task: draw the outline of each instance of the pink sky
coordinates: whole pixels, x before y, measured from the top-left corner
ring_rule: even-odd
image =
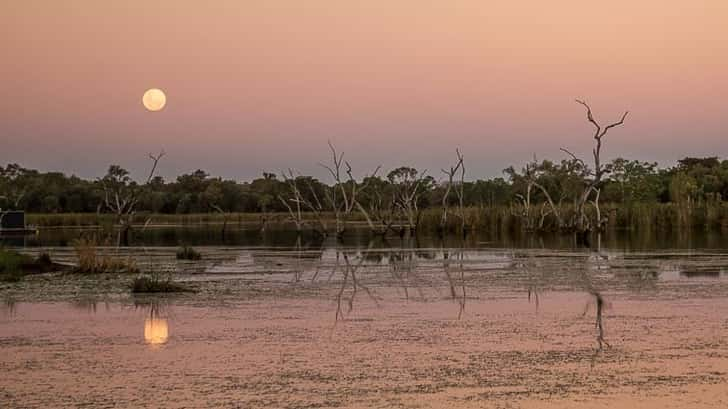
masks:
[[[615,129],[605,142],[604,156],[656,160],[667,166],[682,156],[728,155],[728,1],[641,0],[579,1],[352,0],[168,1],[22,0],[0,4],[0,141],[0,163],[17,162],[29,167],[75,173],[87,177],[101,176],[112,161],[143,175],[148,152],[164,148],[168,154],[161,166],[165,177],[202,168],[215,175],[245,179],[291,167],[323,177],[317,162],[325,160],[327,138],[345,152],[359,175],[381,164],[386,169],[405,164],[428,169],[435,175],[453,159],[456,145],[464,152],[470,178],[499,176],[505,166],[522,163],[533,155],[560,160],[562,145],[584,155],[591,150],[591,128],[574,97],[587,98],[600,121],[616,120],[625,108],[633,112],[623,128]],[[159,113],[146,112],[140,103],[143,91],[154,86],[166,90],[167,107]]]

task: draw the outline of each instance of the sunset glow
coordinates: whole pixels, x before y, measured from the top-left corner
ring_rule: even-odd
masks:
[[[0,408],[378,408],[401,407],[428,409],[519,408],[523,409],[720,408],[728,402],[728,34],[728,0],[9,0],[0,2],[0,369]]]
[[[0,45],[2,49],[0,119],[4,147],[0,162],[17,161],[31,167],[74,172],[91,178],[102,174],[111,155],[131,169],[145,165],[146,152],[164,148],[169,153],[163,175],[173,175],[201,167],[215,175],[245,179],[289,167],[323,176],[315,162],[325,156],[326,140],[334,141],[360,171],[380,164],[387,168],[406,162],[421,168],[438,169],[443,166],[440,153],[457,145],[467,153],[472,176],[495,177],[506,166],[533,155],[561,159],[561,145],[588,155],[590,128],[574,98],[587,99],[603,121],[615,120],[625,109],[633,112],[627,125],[610,139],[604,152],[608,157],[629,156],[672,164],[679,154],[706,155],[725,153],[725,96],[728,90],[728,2],[717,0],[690,2],[673,0],[615,1],[596,3],[581,1],[366,1],[218,1],[202,4],[193,0],[113,3],[84,0],[65,2],[34,0],[0,5]],[[138,109],[140,91],[160,82],[175,95],[174,107],[165,107],[165,116],[149,115]],[[35,149],[41,145],[53,155]]]

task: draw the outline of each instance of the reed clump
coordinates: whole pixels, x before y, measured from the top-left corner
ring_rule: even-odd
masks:
[[[198,251],[191,247],[186,245],[179,248],[176,253],[176,259],[181,260],[201,260],[202,256]]]
[[[132,293],[164,293],[187,292],[191,292],[192,290],[180,284],[174,282],[170,276],[164,277],[159,273],[153,273],[148,275],[142,275],[138,276],[131,282],[130,287]]]
[[[140,271],[132,259],[122,259],[99,251],[101,247],[99,241],[95,238],[79,238],[72,243],[78,259],[78,265],[72,271],[77,274],[92,274],[115,273],[139,273]]]

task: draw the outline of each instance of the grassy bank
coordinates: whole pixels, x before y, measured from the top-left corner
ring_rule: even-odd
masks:
[[[653,231],[681,231],[693,229],[714,230],[728,230],[728,202],[716,202],[690,206],[683,206],[672,203],[644,204],[639,203],[628,206],[622,206],[615,204],[602,204],[600,215],[608,217],[607,229],[618,230]],[[528,226],[539,226],[541,217],[541,207],[534,206],[530,211],[529,221],[524,217],[522,208],[499,206],[498,207],[468,208],[464,210],[466,228],[471,231],[499,233],[522,231]],[[441,213],[440,209],[428,209],[422,212],[420,231],[436,231],[440,224]],[[545,230],[554,230],[558,222],[552,214],[544,218],[543,226]],[[566,205],[559,208],[563,219],[568,220],[574,213],[574,207]],[[449,232],[456,231],[460,222],[459,218],[450,216]],[[586,212],[595,219],[595,209],[591,206]]]
[[[728,202],[714,202],[688,206],[671,203],[644,204],[640,203],[624,206],[616,204],[602,204],[601,215],[609,217],[608,228],[614,229],[667,231],[681,229],[728,229]],[[287,213],[232,213],[223,215],[219,213],[205,213],[201,214],[139,214],[135,221],[141,226],[149,220],[150,225],[175,226],[219,225],[227,222],[228,226],[240,226],[254,229],[259,228],[265,223],[267,227],[278,228],[294,227]],[[506,206],[495,206],[491,207],[469,207],[464,210],[466,228],[471,231],[494,232],[523,231],[527,225],[539,226],[541,216],[541,206],[534,206],[530,211],[529,221],[523,217],[523,209]],[[79,213],[75,214],[30,214],[26,217],[29,224],[43,228],[64,227],[113,227],[115,220],[114,216],[109,214]],[[422,211],[420,219],[420,232],[436,232],[440,225],[441,208],[430,208]],[[456,231],[460,223],[458,216],[451,216],[448,231]],[[352,223],[364,225],[365,219],[357,212],[347,220]],[[563,217],[568,218],[573,212],[573,207],[566,205],[559,208]],[[554,226],[557,222],[552,214],[544,218],[544,227]],[[308,213],[303,216],[312,226],[316,225],[313,213]],[[325,214],[331,225],[334,219],[333,214]],[[593,215],[595,211],[591,206],[588,211]]]
[[[186,226],[223,224],[226,220],[229,225],[248,225],[255,226],[264,223],[281,225],[290,223],[289,214],[285,213],[230,213],[226,214],[216,213],[174,214],[159,214],[139,213],[135,219],[136,224],[143,225],[149,220],[151,225],[167,225],[171,226],[180,225]],[[113,226],[117,220],[113,214],[80,213],[59,213],[55,214],[47,213],[43,214],[37,213],[31,213],[26,216],[26,222],[30,225],[41,227],[96,227]],[[311,213],[305,213],[302,218],[314,222],[316,217]],[[359,215],[354,215],[351,221],[364,221]],[[333,213],[325,213],[324,217],[333,221]]]
[[[0,281],[5,282],[16,282],[20,281],[26,276],[30,274],[36,274],[59,270],[63,268],[53,262],[48,254],[42,253],[36,258],[10,250],[0,248]]]

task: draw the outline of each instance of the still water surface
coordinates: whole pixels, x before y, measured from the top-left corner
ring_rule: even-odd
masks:
[[[569,237],[469,238],[372,241],[362,235],[341,242],[284,234],[231,233],[223,241],[213,229],[145,232],[131,249],[101,249],[125,257],[133,257],[141,267],[170,272],[176,279],[198,290],[194,295],[132,297],[124,287],[126,278],[43,277],[0,289],[4,302],[0,308],[0,371],[0,399],[9,407],[320,407],[529,408],[552,407],[725,407],[728,403],[728,253],[719,234],[650,238],[619,235],[595,241],[590,248],[578,247]],[[24,252],[50,251],[55,259],[73,262],[73,250],[66,246],[79,231],[59,231],[25,240]],[[173,254],[180,243],[192,244],[203,253],[202,261],[177,261]]]

